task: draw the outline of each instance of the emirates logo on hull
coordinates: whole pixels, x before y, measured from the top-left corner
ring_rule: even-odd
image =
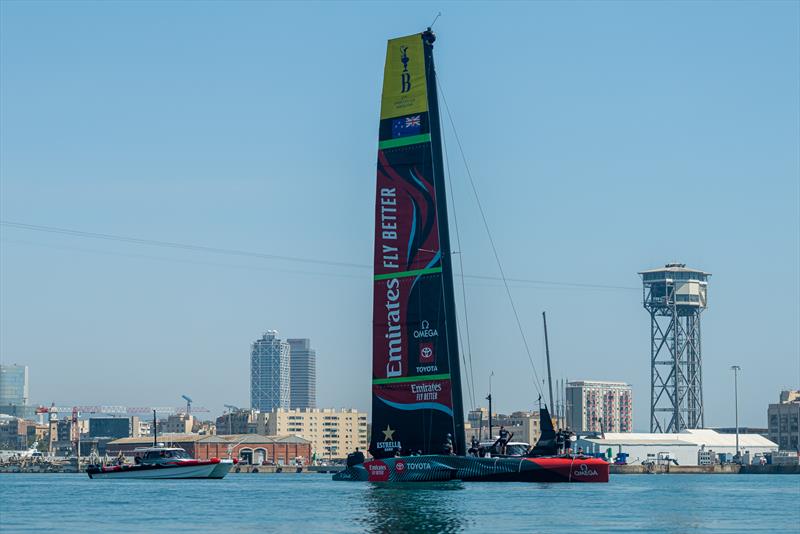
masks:
[[[390,470],[388,465],[381,461],[377,460],[364,464],[368,472],[368,481],[375,481],[379,482],[384,481],[388,481]]]

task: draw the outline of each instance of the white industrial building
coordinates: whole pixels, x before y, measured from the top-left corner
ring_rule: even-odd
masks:
[[[700,465],[699,458],[701,452],[713,451],[716,456],[721,453],[733,456],[736,452],[736,434],[722,434],[710,429],[689,429],[679,433],[605,433],[603,437],[580,437],[575,446],[580,447],[587,453],[607,453],[611,449],[611,461],[620,452],[628,454],[627,464],[636,465],[648,460],[654,460],[666,453],[680,465]],[[744,455],[748,454],[751,459],[755,455],[777,450],[777,444],[758,434],[739,434],[739,450]]]

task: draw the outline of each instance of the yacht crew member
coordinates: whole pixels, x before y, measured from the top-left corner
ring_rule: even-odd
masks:
[[[506,454],[506,446],[508,442],[509,438],[509,432],[501,425],[499,433],[499,440],[500,453],[504,455]]]
[[[476,436],[474,435],[473,434],[471,441],[471,446],[468,452],[472,455],[475,456],[479,456],[479,451],[480,445],[478,440]]]
[[[444,444],[443,447],[444,454],[449,455],[450,455],[454,454],[453,450],[453,446],[452,435],[448,433]]]

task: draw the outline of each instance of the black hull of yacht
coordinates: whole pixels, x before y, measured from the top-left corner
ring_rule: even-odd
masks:
[[[470,456],[422,455],[420,456],[398,457],[370,461],[351,466],[333,476],[333,480],[343,481],[394,482],[437,482],[453,480],[468,482],[536,482],[540,483],[573,482],[609,482],[609,463],[596,458],[580,456],[568,456],[533,458],[522,457],[514,458],[482,458]]]

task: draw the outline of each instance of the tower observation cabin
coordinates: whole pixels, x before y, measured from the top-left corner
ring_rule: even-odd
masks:
[[[710,273],[695,269],[687,268],[685,264],[669,263],[663,267],[639,272],[643,282],[643,306],[651,316],[651,410],[650,431],[672,433],[703,427],[702,352],[700,316],[707,306],[707,289]]]

